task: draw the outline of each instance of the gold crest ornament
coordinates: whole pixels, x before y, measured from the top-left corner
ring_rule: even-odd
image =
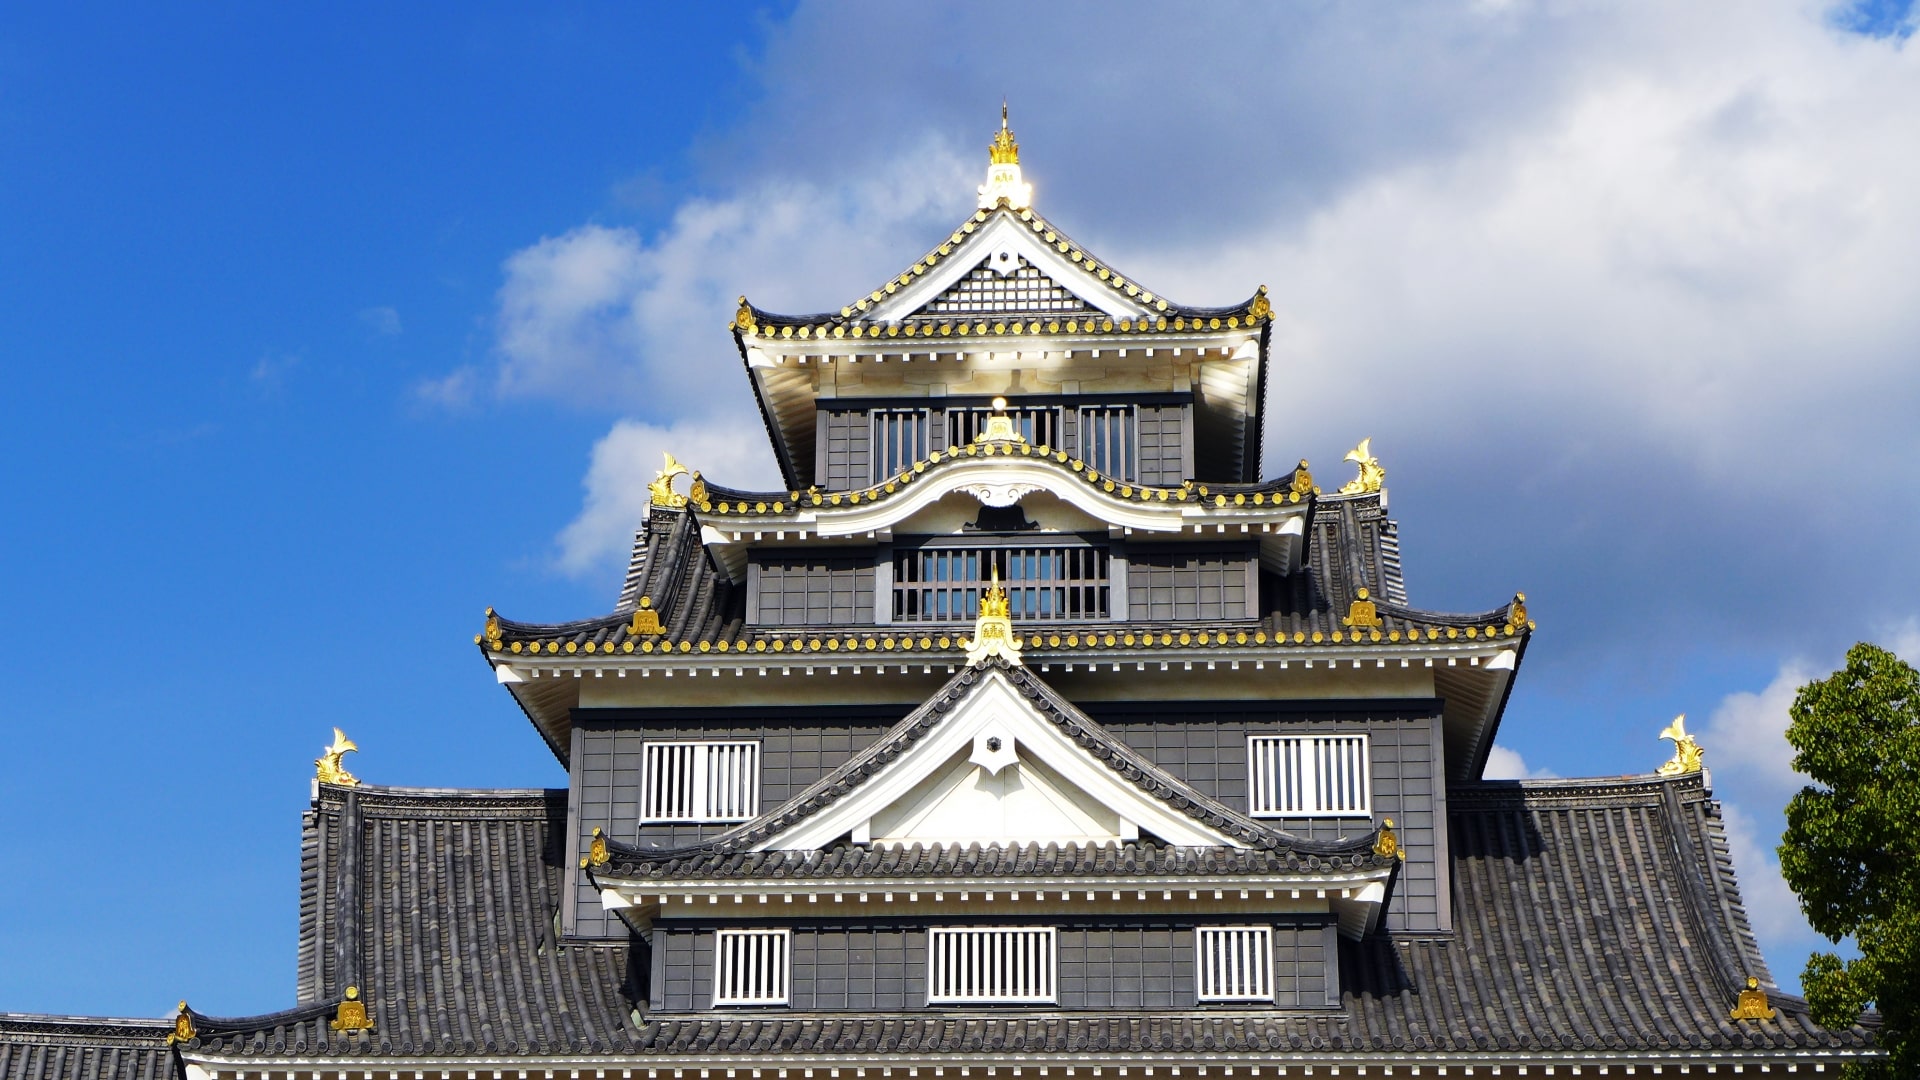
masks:
[[[1377,458],[1372,455],[1370,449],[1370,437],[1362,440],[1356,448],[1346,454],[1343,460],[1356,463],[1359,470],[1358,477],[1339,488],[1341,494],[1356,494],[1382,491],[1385,473]]]
[[[1748,976],[1746,989],[1742,990],[1730,1015],[1731,1020],[1773,1020],[1776,1016],[1776,1010],[1770,1007],[1767,995],[1760,987],[1757,977]]]
[[[1002,126],[990,145],[990,164],[986,183],[978,189],[978,207],[983,210],[992,210],[1001,205],[1016,211],[1026,209],[1031,205],[1032,187],[1022,180],[1018,144],[1009,126],[1007,104],[1003,101]]]
[[[601,828],[596,826],[593,830],[587,854],[582,856],[579,864],[581,869],[605,865],[610,859],[608,842]]]
[[[1247,311],[1248,319],[1254,321],[1271,317],[1273,311],[1271,303],[1267,295],[1267,289],[1266,285],[1261,285],[1258,290],[1254,299],[1250,304]]]
[[[1379,856],[1405,859],[1406,855],[1397,838],[1392,818],[1384,818],[1373,847],[1373,853]]]
[[[1318,492],[1306,458],[1301,459],[1291,482],[1291,493],[1297,498],[1306,498]]]
[[[1679,715],[1659,733],[1659,738],[1675,742],[1675,755],[1657,770],[1658,775],[1668,776],[1694,773],[1702,771],[1703,747],[1684,729],[1685,713]]]
[[[758,330],[756,318],[746,298],[743,294],[738,301],[738,308],[733,323],[734,328],[744,333],[753,334]]]
[[[674,478],[688,474],[688,469],[670,453],[663,454],[664,466],[649,485],[650,505],[676,509],[684,507],[687,503],[687,497],[674,491],[672,485]]]
[[[627,628],[629,634],[635,636],[659,636],[664,632],[658,611],[653,609],[650,597],[642,596]]]
[[[689,490],[686,501],[691,505],[698,507],[704,507],[708,501],[708,493],[707,486],[700,472],[696,470],[691,473]]]
[[[1014,443],[1025,444],[1028,440],[1014,428],[1012,419],[1006,412],[1008,404],[1004,397],[995,397],[991,403],[993,411],[987,418],[984,428],[976,437],[974,442],[979,444],[998,443]]]
[[[173,1027],[166,1040],[168,1045],[189,1042],[198,1036],[186,1003],[183,999],[179,1004]]]
[[[1524,592],[1516,592],[1508,612],[1508,626],[1516,631],[1532,629],[1533,625],[1529,617]]]
[[[961,642],[967,649],[969,666],[977,666],[989,657],[998,656],[1015,665],[1023,665],[1020,655],[1021,644],[1011,627],[1009,598],[1001,586],[997,564],[992,569],[990,590],[981,597],[978,615],[971,641]]]
[[[344,786],[357,786],[360,781],[344,768],[342,760],[345,753],[358,751],[357,745],[345,736],[342,729],[335,727],[333,744],[324,748],[322,756],[315,760],[316,779],[322,783]]]
[[[503,645],[503,634],[500,620],[493,608],[488,607],[485,612],[485,621],[482,635],[476,636],[475,643],[486,642],[494,651],[498,651]]]
[[[1369,590],[1363,587],[1357,590],[1357,598],[1351,601],[1349,613],[1342,621],[1343,625],[1355,628],[1376,628],[1384,624],[1378,613],[1375,602],[1371,600]]]
[[[365,1003],[360,999],[357,987],[350,986],[345,989],[345,998],[337,1006],[335,1018],[329,1022],[329,1028],[336,1031],[355,1032],[369,1030],[373,1027]]]

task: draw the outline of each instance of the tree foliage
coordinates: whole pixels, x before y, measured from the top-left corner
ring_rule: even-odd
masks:
[[[1794,767],[1815,782],[1795,795],[1787,808],[1787,829],[1779,850],[1782,871],[1814,929],[1836,943],[1851,936],[1861,955],[1849,962],[1830,952],[1811,956],[1801,980],[1815,1020],[1827,1027],[1846,1027],[1869,1005],[1877,1007],[1883,1022],[1881,1041],[1892,1057],[1883,1065],[1851,1071],[1858,1076],[1920,1076],[1920,1034],[1914,1028],[1920,1006],[1920,672],[1888,651],[1863,642],[1848,651],[1845,667],[1800,689],[1792,706],[1787,739],[1796,751]]]

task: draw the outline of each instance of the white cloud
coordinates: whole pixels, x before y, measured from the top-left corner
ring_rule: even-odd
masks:
[[[1888,649],[1911,665],[1920,665],[1920,617],[1909,616],[1904,620],[1896,623],[1887,628],[1881,637]]]
[[[357,313],[358,320],[374,334],[380,336],[398,336],[404,331],[398,310],[389,306],[377,306],[363,309]]]
[[[661,467],[663,451],[670,451],[689,466],[715,479],[726,478],[729,487],[778,487],[779,480],[762,431],[733,422],[684,422],[665,428],[643,422],[622,420],[594,446],[586,478],[583,509],[558,536],[557,567],[568,574],[585,574],[622,561],[629,555],[634,535],[648,511],[648,485]]]
[[[1507,747],[1496,744],[1489,752],[1482,778],[1490,780],[1531,779],[1557,779],[1557,774],[1545,768],[1529,768],[1520,753]]]
[[[1785,738],[1791,704],[1800,687],[1817,676],[1798,661],[1784,664],[1765,688],[1758,692],[1740,691],[1730,693],[1721,701],[1698,736],[1709,755],[1707,763],[1719,782],[1735,784],[1745,798],[1770,807],[1783,807],[1788,798],[1804,784],[1805,778],[1792,769],[1793,750]]]
[[[1782,876],[1776,852],[1777,840],[1764,838],[1757,822],[1736,804],[1722,802],[1723,821],[1733,862],[1738,870],[1741,895],[1753,930],[1764,948],[1776,980],[1795,980],[1808,953],[1829,945],[1807,925],[1795,895]]]

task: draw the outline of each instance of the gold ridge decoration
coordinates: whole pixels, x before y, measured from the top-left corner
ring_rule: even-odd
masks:
[[[489,606],[485,612],[485,621],[482,634],[476,636],[474,640],[477,645],[485,641],[493,651],[499,651],[503,646],[503,635],[500,621],[494,609]]]
[[[1517,591],[1508,609],[1508,631],[1515,632],[1534,629],[1535,625],[1529,618],[1525,593]]]
[[[663,467],[649,485],[650,505],[676,509],[685,507],[688,501],[687,497],[674,491],[672,485],[673,478],[683,475],[688,475],[688,469],[669,452],[665,452]]]
[[[1685,729],[1685,714],[1681,713],[1659,733],[1659,738],[1675,742],[1675,755],[1657,770],[1657,775],[1668,776],[1681,775],[1700,772],[1703,767],[1703,748]]]
[[[665,632],[657,610],[653,609],[650,596],[642,596],[627,628],[629,635],[636,636],[658,636]]]
[[[1009,127],[1009,112],[1007,104],[1003,99],[1002,126],[990,146],[990,163],[997,165],[1017,165],[1019,161],[1018,145]]]
[[[360,781],[344,768],[342,760],[345,753],[358,751],[358,746],[345,736],[341,728],[334,727],[334,742],[323,750],[323,755],[315,760],[316,778],[319,782],[341,786],[357,786]]]
[[[1272,306],[1267,295],[1267,287],[1263,284],[1258,289],[1254,299],[1248,306],[1247,315],[1250,322],[1272,317],[1273,312]]]
[[[978,190],[978,206],[981,212],[975,215],[974,222],[984,220],[984,212],[1003,206],[1016,211],[1029,209],[1031,202],[1031,185],[1023,183],[1019,161],[1018,145],[1009,126],[1007,106],[1003,100],[1002,125],[990,146],[990,163],[986,182]],[[970,233],[976,227],[970,221],[962,230]]]
[[[1367,588],[1362,587],[1357,590],[1356,597],[1350,604],[1349,613],[1342,620],[1342,625],[1354,628],[1376,628],[1384,625]]]
[[[1001,585],[997,565],[991,571],[991,588],[981,597],[979,611],[971,641],[962,640],[961,645],[967,649],[968,666],[977,666],[989,657],[998,656],[1015,665],[1023,665],[1020,655],[1021,642],[1011,627],[1009,598]]]
[[[1405,860],[1406,855],[1397,838],[1392,818],[1384,818],[1372,850],[1378,856]]]
[[[328,1023],[330,1030],[346,1032],[357,1032],[369,1030],[373,1027],[364,1001],[360,999],[359,991],[356,986],[348,986],[345,992],[345,998],[338,1004],[335,1018]]]
[[[1341,494],[1353,494],[1377,492],[1382,490],[1385,473],[1377,458],[1372,455],[1370,449],[1370,437],[1362,440],[1356,448],[1346,454],[1343,460],[1356,463],[1360,475],[1339,489]]]
[[[973,440],[977,444],[1025,444],[1029,441],[1014,428],[1012,419],[1006,412],[1008,404],[1005,397],[994,397],[991,403],[993,413],[988,417],[984,430]]]
[[[696,470],[691,473],[687,502],[704,510],[708,504],[708,491],[707,486],[700,472]]]
[[[1730,1014],[1730,1020],[1773,1020],[1776,1016],[1776,1011],[1770,1006],[1766,992],[1761,989],[1757,977],[1749,976],[1746,981],[1746,988],[1739,993],[1737,1001]]]
[[[738,298],[738,307],[733,322],[734,328],[743,333],[752,334],[757,332],[758,328],[755,316],[744,295]]]
[[[1301,458],[1291,483],[1290,492],[1295,502],[1318,493],[1318,489],[1309,468],[1307,459]]]
[[[580,869],[586,869],[592,866],[602,866],[609,862],[610,856],[607,840],[601,828],[597,826],[593,830],[589,844],[588,853],[582,856],[579,863]]]
[[[169,1046],[192,1041],[197,1037],[197,1032],[189,1009],[185,1000],[180,1000],[172,1031],[168,1034],[166,1041]]]

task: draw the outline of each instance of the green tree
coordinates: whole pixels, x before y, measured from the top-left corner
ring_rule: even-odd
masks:
[[[1787,808],[1787,829],[1779,851],[1782,870],[1814,929],[1836,943],[1851,936],[1861,955],[1849,962],[1830,952],[1811,956],[1801,979],[1816,1022],[1829,1027],[1847,1027],[1871,1004],[1882,1016],[1881,1042],[1891,1059],[1848,1071],[1854,1077],[1920,1076],[1920,926],[1920,673],[1889,651],[1862,642],[1848,651],[1845,667],[1798,690],[1786,738],[1796,751],[1794,767],[1815,782],[1795,795]]]

